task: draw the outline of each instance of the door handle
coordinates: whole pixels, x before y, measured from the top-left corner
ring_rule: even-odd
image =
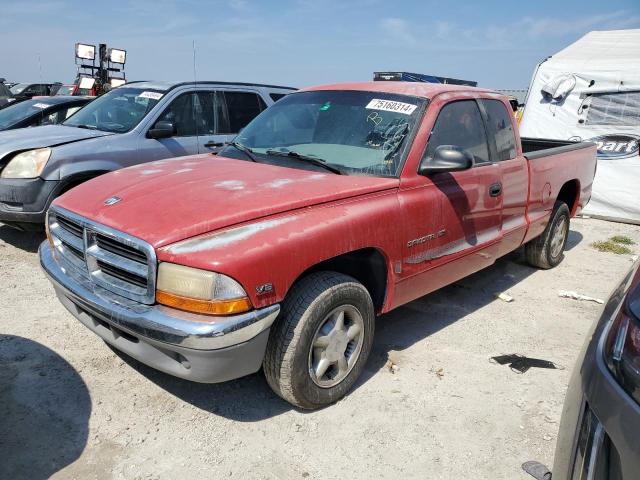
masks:
[[[204,146],[208,148],[211,148],[222,147],[226,144],[224,142],[220,142],[210,141],[204,144]]]
[[[498,182],[499,183],[492,184],[489,188],[489,195],[492,197],[497,197],[501,195],[502,193],[502,184]]]

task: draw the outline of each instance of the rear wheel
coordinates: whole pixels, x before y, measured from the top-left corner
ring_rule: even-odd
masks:
[[[570,224],[570,212],[568,206],[563,202],[559,201],[555,203],[549,222],[542,234],[525,245],[525,255],[528,263],[538,268],[547,269],[555,267],[561,262],[564,257],[563,253],[567,242]]]
[[[375,321],[375,314],[372,300],[364,286],[351,277],[336,272],[318,272],[310,275],[294,285],[284,301],[281,314],[271,330],[264,362],[264,370],[268,383],[277,394],[290,403],[301,408],[314,409],[333,403],[343,397],[352,387],[364,368],[372,347]]]

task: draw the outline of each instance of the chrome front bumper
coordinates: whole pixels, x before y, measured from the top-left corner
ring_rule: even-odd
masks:
[[[76,318],[110,344],[146,364],[176,376],[202,382],[213,382],[222,381],[248,374],[258,370],[261,364],[269,329],[279,313],[280,305],[274,305],[235,316],[213,317],[184,312],[160,305],[145,305],[117,295],[93,283],[83,275],[58,263],[54,257],[48,241],[44,241],[38,250],[41,266],[53,284],[60,301]],[[216,366],[212,364],[221,359]]]

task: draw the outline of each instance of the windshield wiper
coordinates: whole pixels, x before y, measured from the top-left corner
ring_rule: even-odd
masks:
[[[92,130],[97,130],[97,126],[86,125],[84,124],[80,124],[78,125],[74,125],[78,128],[80,128]]]
[[[254,162],[259,163],[259,162],[253,153],[252,149],[238,142],[234,141],[228,143],[229,146],[233,146],[234,147],[238,150],[244,153],[250,160]]]
[[[320,158],[313,156],[309,155],[305,155],[295,151],[287,150],[280,150],[270,149],[265,152],[267,155],[289,157],[294,158],[308,162],[321,167],[331,172],[339,175],[343,175],[344,173],[342,170],[336,167],[329,164],[324,160]]]

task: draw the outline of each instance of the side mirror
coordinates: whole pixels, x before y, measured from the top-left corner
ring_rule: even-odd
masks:
[[[147,133],[147,138],[157,139],[168,138],[176,134],[176,128],[172,122],[164,121],[158,121]]]
[[[472,154],[462,148],[451,145],[442,145],[437,147],[432,158],[423,158],[418,170],[419,174],[425,176],[436,173],[459,171],[470,169],[474,166],[474,158]]]

